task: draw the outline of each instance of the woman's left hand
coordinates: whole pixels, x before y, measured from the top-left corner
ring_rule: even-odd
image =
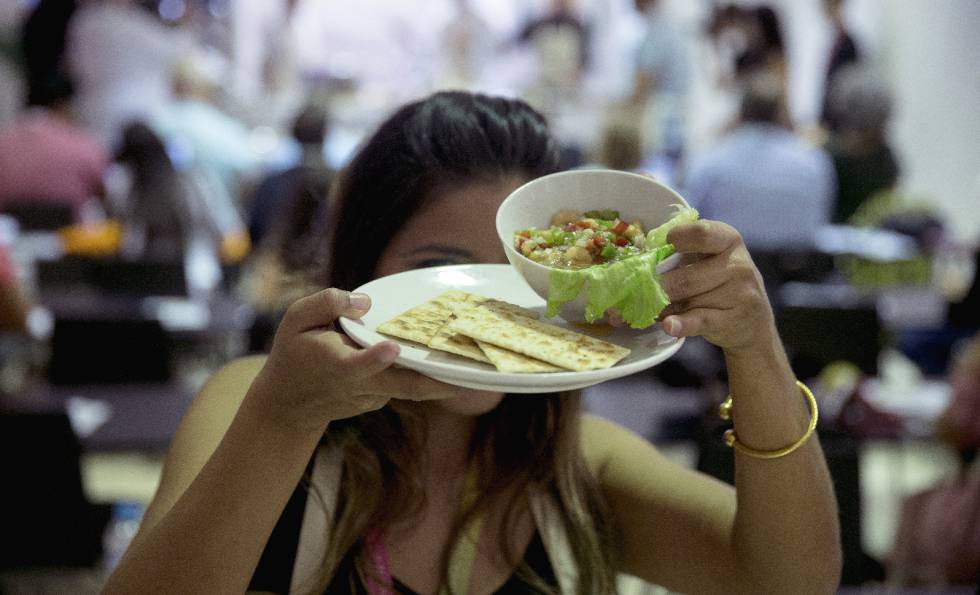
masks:
[[[702,259],[666,272],[661,277],[661,284],[672,302],[660,316],[664,330],[672,336],[681,337],[700,335],[732,354],[771,345],[776,333],[773,315],[761,276],[753,263],[740,235],[732,226],[718,221],[701,220],[694,223],[678,226],[669,233],[667,239],[681,253],[700,255]]]

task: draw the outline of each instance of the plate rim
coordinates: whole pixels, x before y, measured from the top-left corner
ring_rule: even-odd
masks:
[[[617,364],[605,369],[582,371],[568,371],[536,374],[499,372],[491,369],[483,370],[451,363],[409,358],[400,353],[395,361],[396,365],[411,369],[440,381],[451,383],[455,380],[484,385],[488,387],[507,387],[496,389],[514,393],[516,388],[529,389],[575,390],[614,379],[631,375],[650,368],[672,357],[685,344],[685,337],[671,337],[658,330],[651,330],[650,333],[660,333],[670,338],[671,342],[660,353],[626,364]],[[420,274],[434,275],[440,272],[456,270],[509,271],[523,282],[519,272],[508,264],[460,264],[409,270],[371,280],[352,291],[362,292],[371,285],[380,282],[390,283],[394,278],[416,276]],[[341,316],[338,320],[339,325],[350,338],[361,346],[367,347],[375,343],[362,334],[366,331],[418,350],[428,349],[423,345],[388,337],[368,327],[364,321]],[[528,296],[538,302],[534,305],[525,307],[541,308],[545,302],[528,286]],[[526,390],[523,392],[548,392],[544,390]],[[466,292],[465,287],[458,288]]]

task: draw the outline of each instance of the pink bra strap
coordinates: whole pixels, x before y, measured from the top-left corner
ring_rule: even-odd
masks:
[[[395,595],[393,588],[393,579],[390,568],[389,554],[385,542],[383,533],[376,529],[371,531],[364,537],[368,555],[373,565],[374,574],[368,576],[365,587],[370,595]]]

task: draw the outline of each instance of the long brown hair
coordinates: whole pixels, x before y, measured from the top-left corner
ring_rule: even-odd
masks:
[[[329,272],[329,285],[351,290],[372,279],[385,244],[438,187],[472,181],[493,181],[517,174],[531,179],[557,170],[559,150],[541,115],[521,101],[459,92],[443,92],[403,107],[380,126],[341,175],[335,198],[337,206]],[[615,551],[612,524],[595,479],[586,466],[580,444],[581,397],[575,393],[506,396],[494,410],[477,418],[470,454],[479,471],[478,499],[455,520],[454,543],[468,519],[492,506],[507,506],[506,524],[513,526],[521,509],[518,499],[533,490],[544,491],[558,506],[579,572],[579,594],[614,593]],[[420,510],[424,496],[420,459],[426,428],[415,403],[393,401],[381,410],[332,423],[325,439],[344,450],[344,466],[333,530],[316,593],[329,586],[346,560],[352,570],[348,580],[363,580],[373,572],[363,555],[363,536],[372,529],[390,526]],[[552,590],[523,565],[518,574],[541,593]],[[520,553],[507,550],[505,530],[499,546],[507,559],[519,560]],[[442,573],[446,583],[448,561],[443,561]]]

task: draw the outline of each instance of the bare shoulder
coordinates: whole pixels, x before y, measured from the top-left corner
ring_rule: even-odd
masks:
[[[656,457],[660,456],[656,448],[647,440],[628,429],[608,419],[591,414],[583,414],[581,426],[581,441],[583,453],[592,471],[601,479],[624,457],[639,457],[647,461],[650,456]]]
[[[193,481],[216,449],[228,429],[249,389],[265,362],[265,355],[240,358],[230,362],[213,374],[196,396],[184,416],[171,442],[158,489],[145,517],[149,525],[155,524],[173,505]]]

